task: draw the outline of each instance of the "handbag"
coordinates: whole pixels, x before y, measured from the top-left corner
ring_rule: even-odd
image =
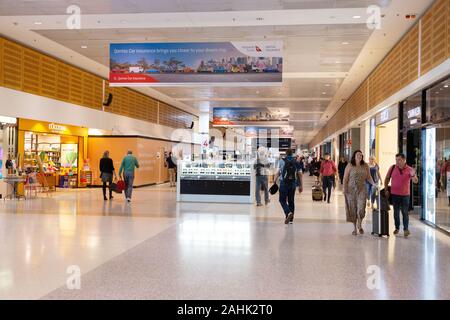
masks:
[[[117,187],[116,188],[118,193],[121,193],[124,189],[125,191],[126,186],[125,182],[123,180],[119,180],[117,183]]]
[[[112,182],[110,185],[110,189],[116,193],[117,193],[121,194],[123,190],[124,190],[126,186],[124,181],[122,180],[120,180],[116,182]]]
[[[279,189],[279,186],[275,183],[270,187],[269,191],[271,195],[273,195],[277,193]]]

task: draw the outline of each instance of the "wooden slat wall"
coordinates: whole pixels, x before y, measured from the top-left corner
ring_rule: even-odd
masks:
[[[419,78],[419,40],[421,36],[421,67],[420,74],[423,75],[450,57],[450,0],[437,0],[421,19],[422,28],[420,36],[419,22],[415,24],[411,29],[388,54],[383,60],[372,72],[367,79],[352,95],[329,121],[325,127],[314,137],[310,144],[314,146],[319,144],[325,139],[338,131],[406,86]]]
[[[8,41],[3,41],[3,86],[13,89],[20,90],[22,89],[22,62],[23,48],[15,43]]]
[[[0,85],[10,88],[67,102],[95,109],[102,110],[103,94],[103,78],[75,67],[34,50],[0,37]],[[105,111],[154,123],[158,123],[158,101],[148,96],[128,88],[110,87],[106,79],[106,97],[109,93],[113,93],[113,102]],[[161,102],[163,114],[159,116],[162,124],[176,128],[184,128],[190,124],[194,117],[190,114]]]
[[[26,92],[39,95],[41,94],[41,90],[40,86],[41,80],[41,62],[40,55],[34,51],[28,49],[24,49],[23,54],[23,68],[22,73],[23,85],[22,89]]]
[[[426,13],[422,19],[422,37],[421,60],[421,74],[423,75],[447,59],[448,55],[448,15],[450,15],[449,4],[449,0],[437,0],[433,5],[430,10]]]
[[[446,15],[447,17],[446,25],[447,41],[447,58],[450,58],[450,1],[447,1]]]
[[[56,99],[64,101],[70,101],[70,66],[67,65],[61,62],[58,62],[57,69],[57,82],[56,95]]]

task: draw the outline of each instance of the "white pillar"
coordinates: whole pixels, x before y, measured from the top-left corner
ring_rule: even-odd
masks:
[[[209,108],[210,107],[199,110],[201,111],[199,115],[199,132],[201,143],[201,154],[205,154],[208,148],[209,142],[209,123],[210,117]]]

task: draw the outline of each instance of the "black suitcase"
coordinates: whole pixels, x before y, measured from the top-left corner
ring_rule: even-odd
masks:
[[[384,194],[384,189],[380,191],[376,189],[377,195],[377,208],[372,208],[372,235],[377,235],[380,237],[385,236],[389,236],[389,214],[388,212],[390,208],[389,203]]]

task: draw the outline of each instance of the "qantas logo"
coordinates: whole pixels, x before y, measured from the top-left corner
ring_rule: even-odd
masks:
[[[261,48],[257,47],[259,46],[254,46],[256,47],[256,51],[258,52],[262,52]]]

